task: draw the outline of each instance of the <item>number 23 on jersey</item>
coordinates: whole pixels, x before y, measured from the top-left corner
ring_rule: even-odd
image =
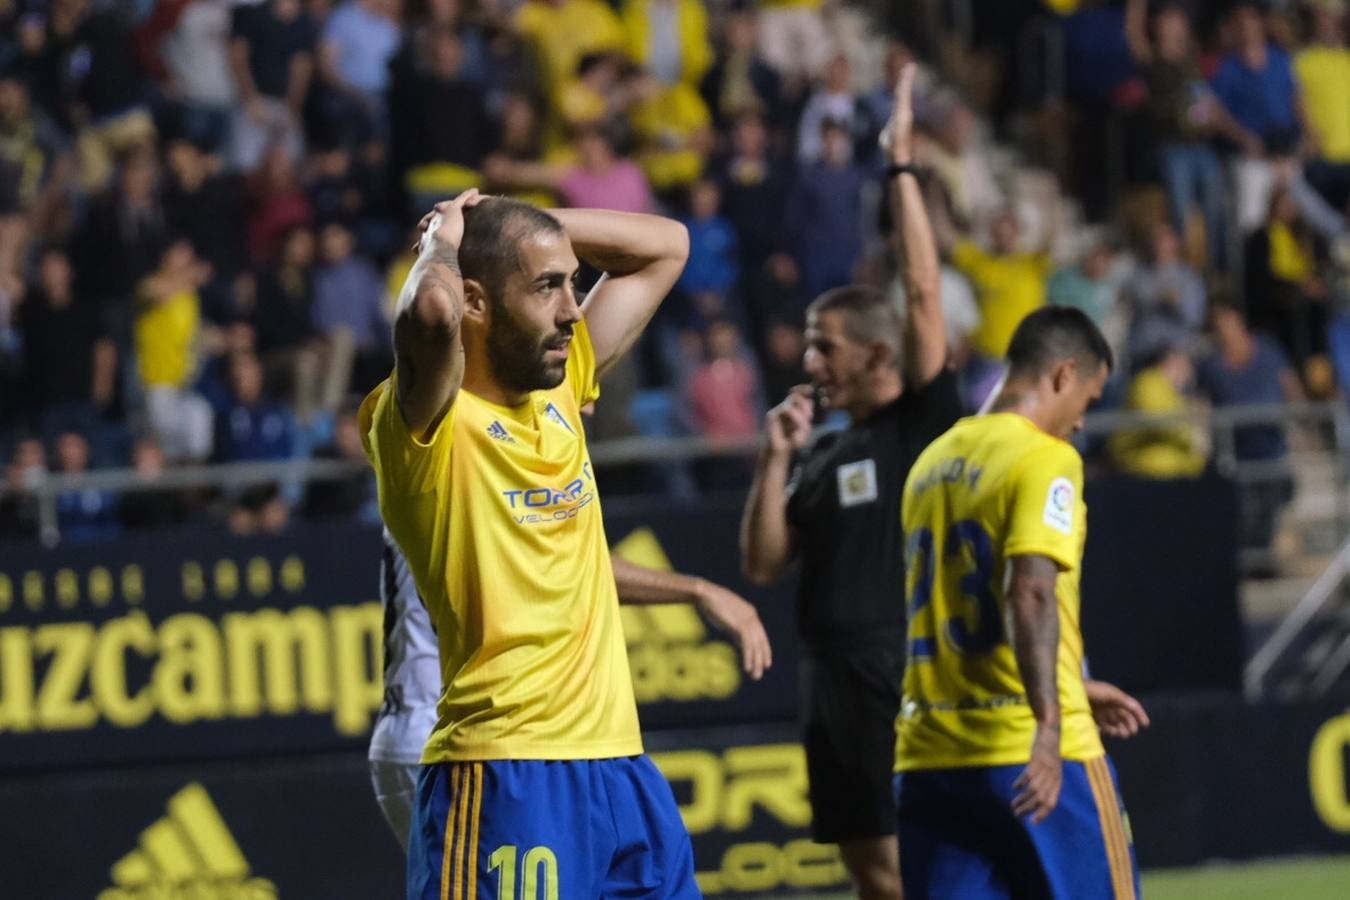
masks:
[[[998,601],[992,586],[994,562],[993,543],[987,531],[976,521],[967,519],[953,523],[940,541],[930,528],[918,528],[910,534],[906,543],[906,570],[911,581],[907,610],[910,621],[909,659],[913,662],[931,661],[938,653],[940,644],[945,642],[952,650],[963,655],[983,655],[995,648],[1005,637]],[[936,583],[940,571],[944,578],[942,584]],[[954,578],[956,582],[954,591],[950,583]]]

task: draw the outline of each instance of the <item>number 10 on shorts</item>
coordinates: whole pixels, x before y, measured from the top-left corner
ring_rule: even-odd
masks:
[[[516,892],[518,849],[517,845],[502,845],[492,852],[489,859],[489,872],[498,872],[497,900],[558,900],[558,863],[554,852],[546,846],[535,846],[526,851],[520,865],[520,893]],[[541,896],[539,890],[542,869],[543,892]]]

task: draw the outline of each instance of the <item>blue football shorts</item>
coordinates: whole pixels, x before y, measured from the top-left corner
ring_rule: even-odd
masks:
[[[1006,898],[1053,898],[1057,900],[1135,900],[1139,895],[1138,873],[1128,821],[1120,797],[1114,769],[1107,757],[1082,762],[1065,760],[1060,796],[1055,810],[1039,825],[1012,813],[1013,785],[1026,766],[1020,765],[978,768],[907,771],[895,775],[902,877],[906,900],[1002,900]]]
[[[695,882],[692,847],[669,784],[646,755],[602,760],[456,762],[421,767],[409,844],[407,898],[415,900],[588,900],[592,898],[644,898],[678,900],[702,897]]]

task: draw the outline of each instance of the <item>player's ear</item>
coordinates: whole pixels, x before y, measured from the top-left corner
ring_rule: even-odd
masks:
[[[488,321],[489,298],[481,282],[467,278],[462,281],[465,299],[464,318],[472,320],[481,325],[486,325]]]
[[[896,367],[898,362],[894,349],[884,341],[878,340],[869,343],[867,364],[870,371],[879,372],[889,368]]]
[[[1056,363],[1051,374],[1053,390],[1058,394],[1063,392],[1072,386],[1077,370],[1076,362],[1071,358],[1065,358]]]

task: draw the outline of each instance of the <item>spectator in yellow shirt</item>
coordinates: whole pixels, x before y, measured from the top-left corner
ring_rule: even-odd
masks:
[[[707,15],[703,0],[626,0],[622,8],[622,20],[626,41],[625,50],[631,60],[648,71],[658,82],[667,87],[683,84],[697,86],[713,63],[713,52],[709,37]]]
[[[659,192],[689,187],[700,175],[712,145],[711,114],[698,89],[713,60],[704,0],[626,0],[622,9],[622,21],[627,39],[626,51],[630,59],[644,70],[649,80],[632,112],[632,123],[640,142],[638,158],[652,186]]]
[[[589,55],[606,51],[622,51],[625,41],[623,27],[610,6],[602,0],[526,0],[515,15],[514,26],[536,61],[547,104],[546,116],[546,147],[565,139],[557,113],[565,90],[571,82],[582,59]]]
[[[990,227],[992,251],[986,251],[969,239],[957,240],[951,252],[952,261],[971,281],[975,288],[982,322],[971,336],[971,347],[976,353],[993,360],[1001,360],[1005,355],[1013,333],[1026,315],[1045,303],[1047,281],[1053,266],[1048,250],[1030,253],[1020,251],[1021,228],[1015,210],[1006,209],[995,217]]]
[[[146,424],[171,461],[203,461],[211,454],[213,414],[208,402],[190,389],[197,372],[197,346],[201,336],[199,288],[209,279],[209,268],[195,257],[190,243],[183,237],[168,244],[162,253],[158,268],[141,282],[137,290],[137,311],[133,335],[141,384],[144,389]]]
[[[1307,125],[1316,148],[1316,157],[1305,164],[1305,178],[1332,205],[1343,211],[1350,197],[1350,49],[1346,48],[1344,28],[1346,4],[1343,0],[1313,0],[1308,5],[1312,25],[1313,41],[1295,56],[1294,68],[1303,99]]]
[[[1109,439],[1110,454],[1120,472],[1143,478],[1158,479],[1194,478],[1204,471],[1206,458],[1195,428],[1186,422],[1171,422],[1120,430]],[[1185,412],[1187,405],[1184,391],[1194,378],[1194,369],[1188,355],[1177,346],[1163,349],[1152,362],[1133,377],[1128,389],[1124,408],[1131,411],[1161,415]]]
[[[963,401],[972,409],[979,408],[996,384],[1002,371],[1002,362],[1014,332],[1025,316],[1045,304],[1048,280],[1053,269],[1053,261],[1047,249],[1053,240],[1053,232],[1047,236],[1046,249],[1030,253],[1020,251],[1021,228],[1016,211],[1009,207],[996,214],[989,227],[991,250],[986,251],[969,238],[958,237],[946,215],[935,217],[935,224],[953,265],[967,277],[974,288],[981,321],[969,338],[971,355],[962,375]]]

